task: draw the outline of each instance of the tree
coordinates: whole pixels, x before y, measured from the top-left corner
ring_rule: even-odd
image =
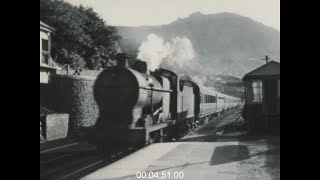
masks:
[[[52,34],[52,55],[59,64],[69,64],[73,67],[78,66],[78,68],[98,69],[103,66],[114,57],[116,53],[120,52],[119,43],[120,37],[117,33],[117,29],[112,26],[108,26],[96,12],[94,12],[92,8],[86,8],[82,6],[78,7],[70,4],[61,0],[40,0],[40,19],[57,30]]]

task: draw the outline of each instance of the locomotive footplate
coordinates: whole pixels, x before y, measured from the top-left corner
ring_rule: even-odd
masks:
[[[163,136],[163,129],[164,129],[175,124],[177,122],[174,120],[168,120],[168,121],[160,123],[153,125],[148,126],[144,128],[143,127],[139,127],[132,129],[130,129],[128,137],[129,142],[134,144],[138,143],[142,143],[142,141],[147,142],[149,142],[150,138],[150,134],[154,132],[159,132],[160,138]],[[161,138],[160,142],[164,141]],[[140,138],[137,138],[138,137]]]

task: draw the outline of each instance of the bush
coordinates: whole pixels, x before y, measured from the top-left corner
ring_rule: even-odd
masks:
[[[62,64],[69,64],[72,69],[83,68],[87,67],[86,66],[86,61],[79,55],[71,51],[72,52],[70,52],[64,48],[58,51],[57,50],[57,54],[56,58],[59,59]]]

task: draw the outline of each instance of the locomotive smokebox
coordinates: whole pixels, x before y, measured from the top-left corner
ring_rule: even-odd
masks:
[[[113,67],[105,70],[99,75],[95,83],[94,92],[95,99],[99,107],[100,115],[100,120],[107,126],[111,125],[118,127],[135,127],[138,120],[144,113],[152,113],[149,111],[155,110],[160,107],[163,95],[160,91],[162,87],[161,83],[154,77],[150,75],[138,72],[138,71],[128,68],[120,67]]]

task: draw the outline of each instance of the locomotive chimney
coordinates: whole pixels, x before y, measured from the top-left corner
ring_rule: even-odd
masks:
[[[116,55],[117,65],[117,66],[124,67],[129,67],[128,62],[128,56],[124,53],[119,53]]]

